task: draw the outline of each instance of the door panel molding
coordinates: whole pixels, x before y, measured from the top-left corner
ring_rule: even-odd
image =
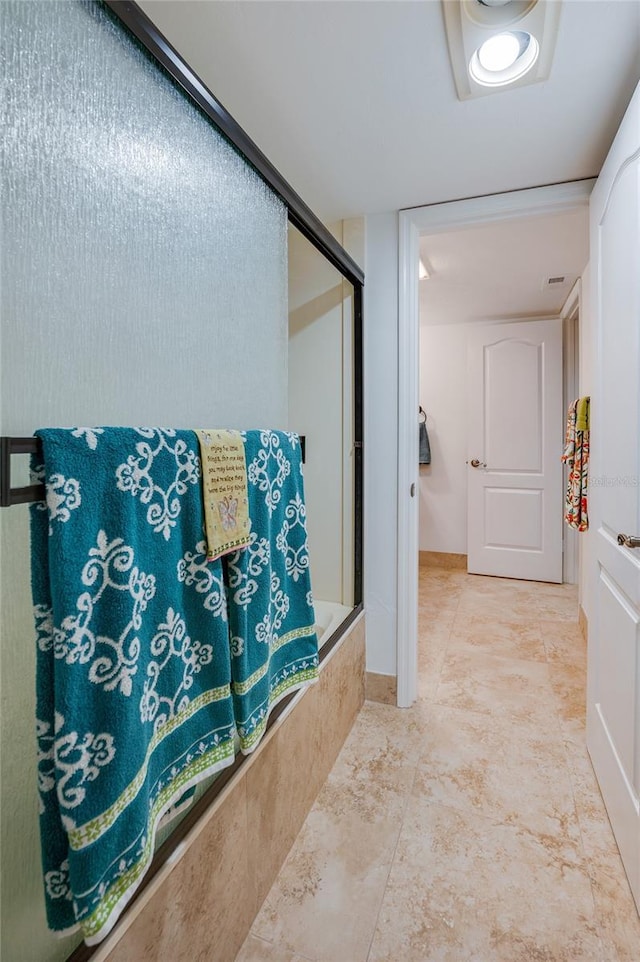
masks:
[[[636,535],[640,530],[640,438],[640,388],[637,374],[640,363],[640,279],[637,268],[640,257],[640,86],[636,91],[595,186],[591,202],[592,303],[597,365],[592,404],[591,521],[590,564],[594,607],[588,646],[587,745],[635,901],[640,910],[640,647],[640,552],[617,545],[617,535],[622,531]]]
[[[554,582],[562,581],[562,466],[563,436],[562,385],[562,320],[558,318],[479,325],[468,336],[468,422],[469,426],[468,457],[482,458],[483,468],[468,471],[468,568],[472,573]]]

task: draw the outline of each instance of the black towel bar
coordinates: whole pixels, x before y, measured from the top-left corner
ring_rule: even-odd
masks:
[[[11,456],[15,454],[31,454],[40,452],[41,443],[39,438],[33,437],[25,437],[19,438],[2,436],[0,440],[0,506],[4,507],[13,505],[40,501],[45,499],[45,484],[35,484],[15,488],[11,488]]]
[[[11,488],[11,455],[40,453],[41,449],[40,439],[36,437],[13,437],[1,436],[0,441],[0,508],[19,504],[37,502],[45,499],[45,484],[34,484],[15,488]],[[300,435],[302,460],[305,463],[306,447],[306,436]]]

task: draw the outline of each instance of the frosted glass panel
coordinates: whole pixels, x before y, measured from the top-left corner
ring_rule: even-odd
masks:
[[[35,423],[72,424],[81,412],[83,423],[169,423],[180,427],[203,421],[245,426],[282,421],[286,381],[286,211],[271,191],[99,5],[64,2],[3,2],[0,6],[4,65],[7,76],[3,168],[2,310],[3,324],[3,432],[28,434]]]
[[[6,435],[30,435],[38,425],[133,424],[287,428],[287,216],[280,201],[101,6],[85,2],[0,2],[0,24],[3,91],[2,171],[0,431]],[[64,960],[77,939],[61,942],[46,931],[39,864],[34,723],[34,643],[28,568],[29,537],[26,505],[0,511],[2,547],[2,958],[31,962]]]

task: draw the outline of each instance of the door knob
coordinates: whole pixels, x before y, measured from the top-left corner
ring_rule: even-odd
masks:
[[[482,462],[478,459],[475,458],[471,460],[466,462],[466,463],[471,465],[474,468],[482,467],[486,467],[486,464]]]
[[[640,548],[640,537],[635,536],[631,536],[623,533],[619,533],[617,537],[617,541],[619,545],[624,546],[628,548]]]

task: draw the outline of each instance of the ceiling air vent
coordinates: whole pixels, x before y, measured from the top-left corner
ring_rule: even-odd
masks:
[[[570,286],[575,282],[577,275],[575,274],[558,274],[544,277],[541,284],[542,291],[557,291]]]

